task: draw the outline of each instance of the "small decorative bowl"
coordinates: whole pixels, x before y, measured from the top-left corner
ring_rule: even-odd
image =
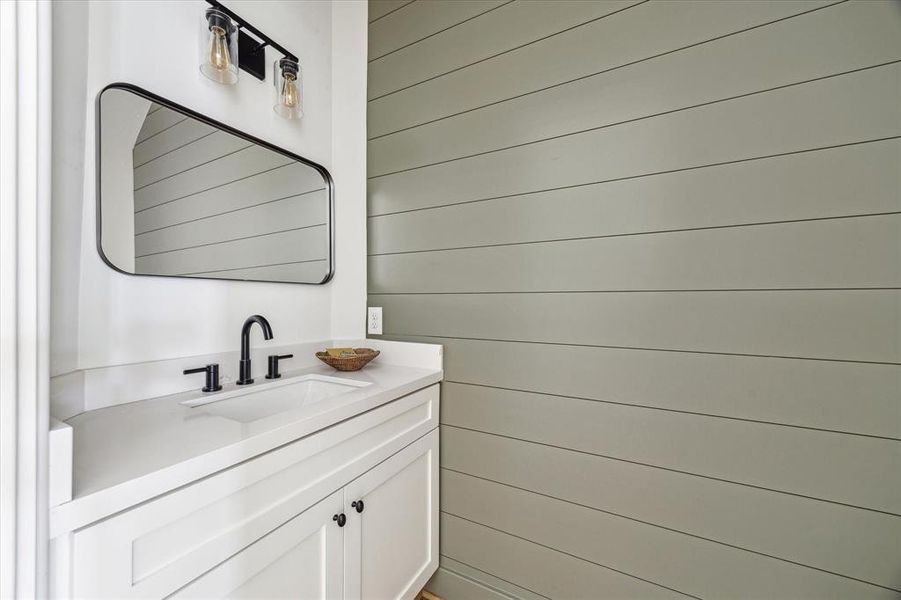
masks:
[[[353,352],[357,353],[353,356],[338,357],[330,356],[326,351],[316,352],[316,357],[323,362],[340,371],[355,371],[359,370],[380,354],[380,351],[367,348],[355,348]]]

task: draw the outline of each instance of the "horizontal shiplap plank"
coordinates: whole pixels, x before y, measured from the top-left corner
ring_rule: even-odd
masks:
[[[135,230],[137,234],[206,217],[250,208],[272,202],[295,198],[299,201],[316,190],[324,189],[324,181],[318,172],[300,163],[291,162],[281,167],[269,170],[172,201],[135,212]]]
[[[375,256],[369,258],[370,293],[509,292],[639,290],[675,290],[811,288],[901,287],[901,216],[896,214],[751,226],[501,246]]]
[[[619,598],[649,599],[656,598],[680,598],[685,596],[679,593],[604,567],[482,526],[451,515],[441,514],[441,554],[459,558],[476,567],[508,580],[513,581],[547,597],[564,599]]]
[[[238,269],[230,268],[207,272],[190,273],[191,277],[235,279],[281,282],[302,283],[322,283],[329,271],[328,259],[320,259],[300,262]]]
[[[144,210],[168,202],[202,192],[212,190],[284,165],[294,163],[293,159],[260,146],[252,146],[247,148],[157,182],[135,191],[134,200],[136,211]]]
[[[543,496],[445,470],[442,474],[442,512],[477,522],[549,547],[629,573],[638,573],[644,578],[698,597],[723,598],[753,597],[782,598],[897,598],[897,592],[768,557]]]
[[[660,231],[881,213],[901,210],[901,180],[897,175],[901,157],[901,141],[896,139],[707,168],[484,201],[374,217],[369,220],[369,251],[375,254]]]
[[[528,490],[649,523],[886,586],[898,589],[897,560],[901,542],[901,519],[888,515],[734,484],[623,461],[451,427],[442,428],[442,467]],[[450,419],[466,408],[446,391],[451,387],[445,383],[441,420]]]
[[[310,228],[276,233],[252,238],[219,243],[140,257],[136,258],[136,272],[143,274],[171,275],[178,274],[192,274],[223,269],[243,268],[327,258],[328,254],[328,229],[325,225]]]
[[[388,57],[369,63],[368,98],[375,98],[448,72],[564,31],[637,4],[640,0],[609,0],[605,2],[585,2],[581,0],[556,0],[552,2],[519,1],[509,2],[493,11],[417,44],[398,51]],[[387,29],[396,24],[401,27],[408,16],[415,10],[426,11],[425,7],[411,6],[406,10],[407,14],[383,20],[380,28]],[[421,27],[428,28],[430,24],[417,22],[415,32]],[[371,27],[380,40],[379,24]],[[462,12],[464,7],[458,6],[455,11]]]
[[[242,149],[250,147],[252,143],[226,132],[219,131],[211,135],[203,137],[191,143],[181,147],[143,165],[134,169],[135,189],[139,189],[161,180],[165,179],[236,152]],[[207,187],[215,185],[218,181],[208,182]]]
[[[900,511],[901,365],[901,310],[901,291],[849,289],[901,287],[901,227],[901,177],[901,118],[901,67],[876,65],[901,58],[901,6],[896,2],[647,2],[512,51],[492,50],[522,32],[514,19],[485,27],[500,14],[549,8],[553,3],[516,1],[370,63],[370,97],[411,86],[369,102],[369,253],[370,305],[384,306],[386,337],[444,344],[442,511],[442,553],[478,569],[552,598],[647,597],[650,591],[612,590],[594,581],[606,566],[700,597],[901,597],[898,564]],[[425,19],[410,19],[395,47],[433,33]]]
[[[898,5],[886,2],[845,3],[627,67],[564,85],[371,141],[369,145],[369,175],[377,175],[608,125],[699,104],[863,68],[901,59],[901,10]],[[830,52],[823,52],[823,38],[830,39]]]
[[[757,357],[719,355],[454,339],[440,339],[412,336],[410,340],[444,344],[445,351],[445,371],[447,380],[667,409],[901,439],[901,367],[894,365],[866,364]]]
[[[369,135],[373,137],[586,76],[828,5],[828,2],[739,0],[731,2],[650,2],[637,5],[610,16],[436,78],[373,101],[369,103]],[[370,79],[394,68],[402,78],[404,70],[396,65],[403,53],[399,52],[371,65]],[[473,45],[476,51],[485,44],[490,44],[496,32],[491,32],[482,39],[469,40],[465,47],[441,47],[453,57]],[[428,40],[433,44],[443,44],[448,36],[440,35]],[[486,15],[495,16],[513,8],[514,4]],[[421,55],[428,49],[424,42],[417,50]],[[421,79],[441,74],[440,68]],[[480,18],[466,25],[479,26]],[[555,3],[541,2],[551,8]]]
[[[379,295],[377,304],[384,307],[386,335],[417,335],[651,349],[896,363],[901,362],[901,340],[897,326],[901,319],[901,290],[845,290],[837,291],[763,291],[507,294]]]
[[[324,224],[328,222],[328,197],[326,189],[315,193],[260,205],[244,210],[224,214],[169,227],[144,234],[135,235],[135,252],[137,256],[202,244],[207,244],[269,233],[275,231]]]
[[[187,116],[167,108],[148,113],[145,119],[136,139],[136,144],[141,142],[164,131],[188,118]]]
[[[399,13],[393,18],[381,19],[369,28],[368,45],[369,60],[373,61],[389,53],[466,21],[504,4],[510,0],[430,0],[418,2]]]
[[[444,387],[442,423],[698,475],[845,504],[901,514],[901,441],[802,429],[532,393],[448,383]],[[890,567],[883,560],[876,571],[867,571],[885,585],[891,585]],[[855,571],[870,568],[853,556]],[[895,518],[897,533],[901,533],[901,519]]]
[[[133,161],[136,168],[150,161],[217,131],[214,127],[195,119],[188,118],[174,126],[144,141],[135,144],[133,152]]]
[[[417,0],[369,0],[368,5],[368,19],[370,23],[379,20],[411,3]]]
[[[369,179],[370,215],[380,214],[598,182],[851,143],[901,135],[901,123],[896,110],[901,100],[900,67],[894,64],[642,120],[373,179]]]
[[[511,599],[526,600],[544,600],[548,596],[541,595],[510,583],[497,577],[445,556],[441,556],[439,569],[426,585],[425,589],[438,596],[448,600],[458,598],[470,600],[507,600]]]

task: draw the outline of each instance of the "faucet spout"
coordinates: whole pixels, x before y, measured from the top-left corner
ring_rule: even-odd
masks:
[[[260,315],[252,315],[246,319],[242,327],[241,336],[241,356],[239,364],[239,378],[236,383],[239,385],[246,385],[254,382],[251,374],[250,341],[250,333],[254,324],[258,324],[262,330],[264,339],[269,340],[273,338],[272,328],[266,318]]]

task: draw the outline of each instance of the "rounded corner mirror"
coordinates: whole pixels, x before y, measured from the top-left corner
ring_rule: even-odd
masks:
[[[333,183],[326,168],[238,131],[127,83],[105,87],[98,99],[98,175],[97,236],[99,253],[109,266],[124,273],[138,275],[322,284],[330,280],[333,270],[332,227]]]

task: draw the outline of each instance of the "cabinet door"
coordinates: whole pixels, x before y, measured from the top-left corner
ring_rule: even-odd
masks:
[[[348,599],[384,600],[413,599],[438,567],[438,430],[436,429],[353,481],[345,489],[346,511],[348,518],[345,551],[345,592]],[[364,510],[358,513],[350,504],[362,500]]]
[[[343,491],[338,491],[248,546],[177,592],[175,598],[261,598],[274,599],[279,598],[333,600],[343,600],[344,548],[344,529],[333,520],[333,516],[341,512],[343,503]]]

